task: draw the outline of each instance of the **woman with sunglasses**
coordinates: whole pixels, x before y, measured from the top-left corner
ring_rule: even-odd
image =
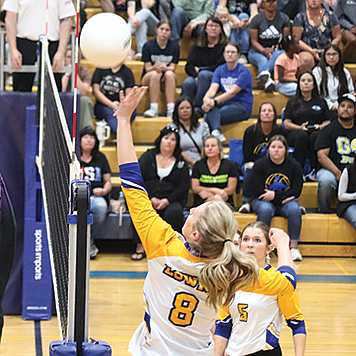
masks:
[[[139,157],[139,162],[143,178],[153,207],[162,218],[171,225],[176,231],[180,231],[183,225],[183,209],[187,202],[189,186],[189,177],[188,166],[181,154],[180,143],[180,137],[177,129],[173,127],[165,127],[161,131],[154,144],[154,148],[147,151]],[[137,244],[136,251],[132,256],[132,260],[142,260],[146,256],[142,245],[137,236],[134,240]]]

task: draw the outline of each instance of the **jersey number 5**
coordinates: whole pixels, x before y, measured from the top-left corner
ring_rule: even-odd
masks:
[[[171,323],[177,326],[184,327],[192,325],[192,324],[199,301],[194,295],[184,292],[180,292],[175,295],[172,305],[174,306],[170,310],[169,318],[168,318]]]
[[[247,322],[248,320],[248,311],[247,313],[248,304],[240,304],[239,302],[238,306],[238,310],[240,314],[240,316],[239,321],[243,322]]]

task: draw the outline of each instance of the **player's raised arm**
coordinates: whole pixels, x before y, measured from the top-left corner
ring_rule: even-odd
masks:
[[[270,238],[273,245],[277,249],[278,253],[278,267],[283,266],[288,266],[294,269],[295,267],[294,263],[292,259],[289,247],[290,238],[289,237],[283,230],[275,228],[271,228],[270,231]]]
[[[134,147],[133,142],[130,124],[130,119],[131,115],[134,110],[138,105],[145,93],[148,87],[134,87],[132,91],[125,97],[123,91],[120,92],[120,105],[115,114],[117,118],[118,122],[117,131],[117,143],[118,161],[119,165],[126,163],[135,162],[137,161],[137,159]]]

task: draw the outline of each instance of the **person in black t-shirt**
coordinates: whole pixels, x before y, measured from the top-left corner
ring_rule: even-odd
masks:
[[[99,141],[94,130],[89,127],[85,127],[79,132],[80,140],[80,163],[83,174],[83,178],[89,180],[91,184],[91,199],[90,206],[93,216],[93,223],[91,229],[91,240],[90,257],[91,259],[95,258],[99,250],[94,244],[94,240],[99,238],[99,234],[105,220],[108,206],[107,199],[107,194],[112,190],[111,179],[111,169],[105,155],[98,150],[99,146]]]
[[[277,124],[277,111],[273,103],[265,102],[260,107],[257,123],[248,127],[244,132],[243,141],[243,163],[241,167],[242,174],[244,175],[243,186],[243,195],[242,200],[244,204],[240,207],[239,212],[244,213],[250,213],[251,211],[250,203],[253,197],[253,190],[251,186],[251,177],[252,169],[256,161],[267,154],[267,145],[270,138],[275,135],[279,134],[287,138],[289,132],[282,126]]]
[[[172,23],[167,19],[163,19],[158,24],[156,28],[157,37],[146,43],[143,48],[142,59],[144,66],[142,76],[142,85],[149,87],[150,97],[150,109],[144,112],[144,117],[154,117],[158,116],[158,104],[162,83],[164,88],[167,105],[167,117],[172,117],[174,108],[176,84],[176,77],[175,72],[176,66],[179,60],[180,50],[179,44],[175,41],[168,40],[172,30]]]
[[[289,145],[294,147],[294,157],[300,164],[303,169],[306,158],[310,158],[311,172],[307,174],[306,178],[316,181],[317,161],[316,153],[314,150],[315,142],[321,130],[331,122],[331,113],[325,100],[319,97],[317,85],[315,78],[311,72],[303,72],[298,79],[296,95],[288,101],[284,115],[284,126],[289,130],[288,141]]]
[[[92,80],[93,92],[96,98],[96,102],[94,110],[97,119],[105,119],[111,129],[112,133],[116,134],[117,124],[117,120],[114,116],[114,114],[120,104],[119,93],[122,89],[126,94],[130,92],[135,85],[135,81],[133,73],[130,68],[122,64],[120,64],[114,67],[106,69],[96,68],[93,74]],[[136,116],[136,110],[130,119],[133,120]]]
[[[302,219],[298,199],[302,191],[303,183],[301,166],[292,158],[288,157],[288,143],[284,136],[280,135],[275,135],[269,141],[267,148],[268,155],[256,161],[252,170],[251,185],[253,187],[254,199],[252,203],[253,210],[258,214],[256,220],[261,221],[270,226],[273,216],[278,215],[288,218],[288,233],[290,237],[290,244],[292,257],[294,261],[301,261],[302,257],[298,249],[298,243],[302,225]]]
[[[305,0],[278,0],[277,8],[277,12],[278,11],[285,13],[291,19],[289,20],[293,20],[296,15],[300,12],[304,12],[306,7]]]
[[[342,170],[349,164],[354,163],[354,155],[356,152],[356,126],[354,122],[356,99],[352,94],[345,94],[339,98],[338,119],[333,121],[322,130],[316,141],[315,146],[319,162],[323,167],[317,172],[318,184],[318,193],[319,213],[325,213],[333,212],[330,208],[333,196],[337,189]]]
[[[203,104],[203,98],[210,86],[213,73],[216,68],[225,62],[223,54],[225,46],[229,41],[224,32],[222,23],[220,19],[216,17],[210,17],[206,22],[204,26],[204,30],[200,33],[197,42],[191,47],[185,68],[188,78],[183,82],[182,89],[182,95],[188,96],[193,101],[195,110],[200,117],[203,113],[201,107]]]
[[[274,83],[271,77],[271,72],[274,70],[275,62],[279,55],[285,52],[279,49],[279,43],[281,39],[290,34],[290,21],[287,15],[281,12],[276,11],[277,4],[277,0],[263,0],[265,10],[254,17],[249,26],[249,32],[251,43],[251,48],[248,55],[249,62],[258,68],[259,73],[255,80],[258,83],[264,83],[267,91],[274,89]]]
[[[233,192],[236,190],[238,171],[236,163],[230,160],[222,158],[224,157],[222,144],[216,136],[210,135],[205,139],[202,154],[202,159],[194,164],[191,183],[194,196],[194,206],[197,206],[205,202],[212,201],[225,201],[234,207],[233,196]]]

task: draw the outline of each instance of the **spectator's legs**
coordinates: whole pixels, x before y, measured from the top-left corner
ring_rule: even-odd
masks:
[[[356,36],[348,30],[344,29],[342,32],[342,42],[344,45],[342,52],[343,54],[343,58],[345,63],[354,63],[356,60]]]
[[[330,208],[334,194],[336,191],[338,186],[338,182],[335,175],[330,171],[326,169],[322,168],[317,172],[318,186],[318,195],[319,213],[328,213],[332,212]]]
[[[165,94],[166,95],[167,111],[166,116],[168,117],[172,117],[174,109],[175,101],[176,80],[176,76],[174,72],[172,71],[168,71],[164,73],[164,79],[163,77],[164,82]]]
[[[259,53],[252,48],[251,48],[248,53],[248,59],[250,63],[258,68],[259,73],[264,72],[262,71],[268,70],[268,61],[267,57],[260,53]]]
[[[189,76],[184,81],[182,85],[182,90],[181,95],[188,96],[193,102],[194,103],[195,101],[197,89],[197,82],[193,77]]]
[[[151,71],[147,73],[146,73],[142,79],[142,85],[144,86],[148,86],[149,88],[150,100],[150,109],[145,111],[144,116],[149,117],[154,117],[158,116],[158,104],[160,96],[161,90],[160,91],[161,85],[161,83],[162,73],[157,72],[155,71]]]
[[[221,125],[226,124],[238,122],[246,120],[250,117],[251,113],[244,105],[238,103],[230,104],[225,102],[220,104],[219,104],[212,109],[207,113],[204,114],[204,118],[207,123],[212,131],[216,130],[221,131]]]
[[[307,132],[303,130],[294,130],[289,132],[288,139],[289,145],[294,148],[294,150],[293,157],[298,161],[302,168],[304,168],[305,159],[306,159],[308,152],[309,140],[309,136]]]
[[[250,203],[253,197],[253,192],[251,184],[251,182],[252,168],[250,168],[246,167],[252,163],[253,162],[248,162],[244,164],[243,164],[241,168],[242,173],[244,177],[243,184],[243,194],[242,201],[245,203]]]
[[[276,50],[272,53],[272,57],[268,60],[268,65],[267,69],[271,74],[274,71],[275,63],[277,59],[281,54],[285,52],[284,50]]]
[[[135,16],[139,19],[141,26],[133,29],[129,21],[129,26],[131,33],[136,35],[137,47],[137,53],[142,53],[142,50],[143,46],[147,41],[147,35],[149,31],[150,35],[154,30],[159,21],[153,13],[148,9],[142,9],[136,13]]]
[[[273,203],[256,199],[254,199],[252,203],[253,210],[257,213],[257,221],[261,221],[270,226],[272,219],[275,214],[276,207]]]
[[[292,247],[296,247],[299,240],[302,224],[302,216],[299,205],[297,201],[291,201],[280,206],[277,210],[278,215],[288,218],[288,233],[290,237]]]
[[[298,83],[278,83],[276,86],[276,90],[280,93],[287,96],[293,96],[296,94],[297,84]]]
[[[198,73],[198,79],[196,92],[196,96],[194,104],[195,109],[196,108],[200,108],[203,104],[203,99],[210,86],[213,73],[213,72],[208,71],[206,70],[202,70],[202,71]]]
[[[175,40],[178,41],[180,37],[181,33],[183,29],[190,21],[190,20],[183,8],[178,6],[174,8],[172,14],[171,18],[172,28],[172,33],[170,37],[171,40]]]
[[[349,206],[346,210],[343,215],[346,220],[352,225],[355,230],[356,228],[356,204],[352,204],[354,205]]]
[[[238,44],[240,51],[241,54],[247,54],[249,50],[249,35],[248,28],[243,28],[245,29],[236,29],[231,31],[230,40]],[[250,18],[249,17],[249,15],[245,13],[242,13],[237,17],[241,20]]]
[[[83,128],[88,126],[92,128],[94,127],[92,119],[93,119],[94,113],[94,105],[91,99],[87,96],[81,96],[80,99],[80,127]]]
[[[91,196],[93,199],[90,203],[91,210],[93,215],[93,222],[91,230],[91,243],[93,243],[95,239],[99,238],[99,234],[105,220],[107,212],[107,203],[104,197]]]
[[[309,143],[308,156],[310,160],[311,169],[317,169],[318,167],[317,152],[316,154],[315,148],[314,150],[316,140],[320,132],[320,130],[316,130],[309,135]]]

